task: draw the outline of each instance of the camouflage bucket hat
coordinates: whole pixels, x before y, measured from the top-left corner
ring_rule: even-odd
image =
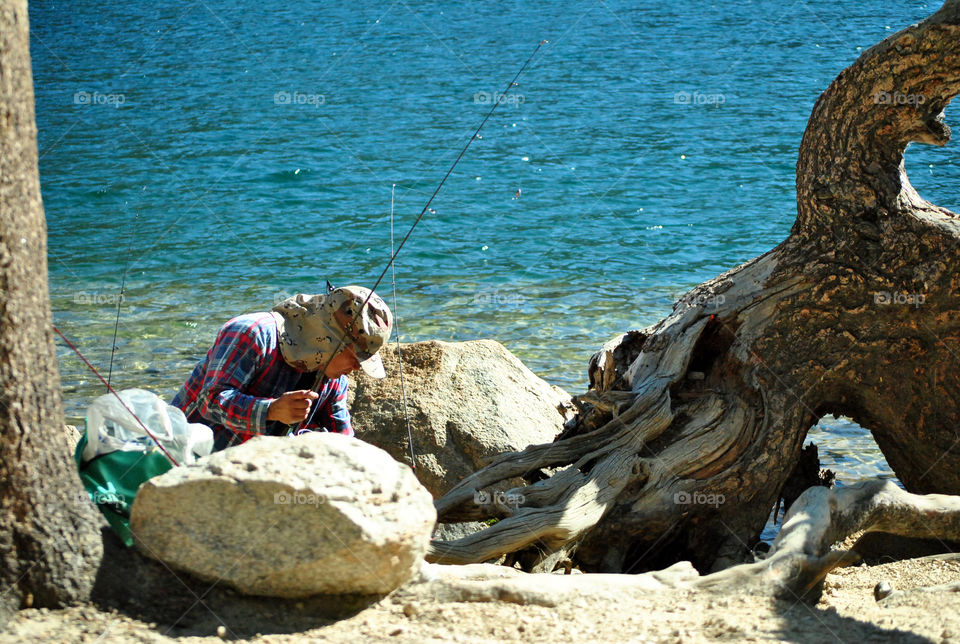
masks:
[[[323,368],[340,347],[352,346],[364,371],[373,378],[383,378],[385,374],[383,363],[377,352],[388,341],[392,326],[392,314],[383,299],[368,289],[359,285],[332,289],[327,293],[314,295],[298,294],[279,303],[272,310],[278,314],[278,327],[281,351],[285,360],[300,370],[313,371]]]

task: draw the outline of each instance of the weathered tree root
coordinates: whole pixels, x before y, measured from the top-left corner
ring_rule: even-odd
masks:
[[[936,14],[887,38],[842,72],[817,101],[802,140],[797,167],[797,219],[789,238],[773,250],[694,289],[659,324],[607,343],[590,363],[591,390],[579,398],[582,413],[557,441],[502,455],[435,502],[441,522],[497,518],[495,525],[457,541],[432,544],[430,561],[457,563],[479,562],[516,551],[532,552],[546,563],[562,552],[588,572],[644,572],[686,560],[705,573],[749,561],[763,526],[798,458],[808,429],[827,413],[846,415],[870,430],[900,481],[913,493],[960,493],[960,450],[953,450],[960,425],[960,375],[955,362],[960,343],[960,216],[921,199],[906,178],[902,157],[909,141],[943,145],[950,139],[942,111],[960,90],[960,0],[948,0]],[[788,567],[804,583],[782,582],[801,593],[845,557],[824,552]],[[515,503],[474,503],[474,495],[510,478],[543,472],[548,478],[508,491]]]
[[[549,592],[540,583],[542,577],[527,575],[510,568],[483,566],[446,567],[428,568],[427,580],[444,580],[445,593],[462,601],[503,600],[553,605],[562,600],[564,592],[627,590],[691,589],[712,592],[753,592],[791,601],[802,600],[815,603],[819,598],[824,578],[831,570],[859,561],[859,555],[852,551],[834,549],[834,545],[854,533],[879,531],[902,536],[954,540],[960,538],[960,496],[909,494],[892,482],[879,480],[833,490],[818,486],[809,489],[794,503],[768,556],[754,563],[739,565],[702,577],[685,561],[665,570],[635,575],[576,575],[551,577]],[[960,583],[925,589],[932,592],[960,590]],[[894,591],[890,596],[901,596],[905,591]]]
[[[883,532],[908,537],[953,540],[960,538],[960,496],[946,495],[917,495],[906,492],[891,481],[876,480],[845,488],[831,489],[817,486],[809,489],[801,495],[789,512],[768,556],[763,561],[738,566],[703,577],[698,583],[701,588],[716,585],[760,583],[770,585],[774,594],[783,597],[802,597],[821,584],[824,578],[831,570],[859,560],[859,555],[852,551],[833,550],[832,545],[857,532]]]
[[[960,582],[944,584],[931,586],[927,586],[901,590],[891,588],[887,591],[883,592],[881,597],[875,589],[875,593],[878,602],[891,603],[895,603],[901,599],[910,597],[918,594],[935,593],[945,593],[960,592]]]
[[[425,564],[418,579],[412,583],[429,585],[426,592],[414,592],[419,595],[427,595],[439,601],[455,602],[482,602],[499,601],[527,605],[556,606],[586,594],[602,597],[620,597],[629,592],[660,592],[672,589],[689,588],[699,574],[688,562],[680,562],[665,570],[636,575],[608,574],[589,574],[563,575],[542,573],[530,574],[510,568],[481,564],[456,566],[432,564]],[[403,587],[397,593],[413,592],[413,587]]]

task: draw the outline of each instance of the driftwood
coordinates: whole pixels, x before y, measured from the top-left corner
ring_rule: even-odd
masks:
[[[556,441],[499,456],[435,502],[441,522],[499,518],[491,527],[456,541],[432,543],[429,560],[442,563],[483,562],[506,553],[528,553],[535,571],[569,556],[587,572],[644,572],[689,559],[700,572],[723,571],[696,580],[701,586],[764,579],[802,595],[850,555],[832,552],[829,546],[856,526],[879,521],[889,532],[957,539],[957,499],[916,497],[881,484],[834,492],[822,487],[803,494],[791,510],[769,559],[730,568],[753,559],[752,549],[798,458],[808,429],[827,413],[849,416],[871,432],[895,473],[910,492],[960,494],[960,302],[956,297],[960,267],[960,217],[921,198],[907,180],[903,160],[908,142],[944,145],[950,139],[942,110],[960,90],[960,0],[949,0],[936,14],[885,39],[844,70],[816,102],[801,144],[796,175],[798,217],[789,237],[776,248],[695,288],[658,324],[607,343],[590,363],[591,390],[579,398],[580,414]],[[518,475],[534,482],[503,495],[510,503],[476,505],[474,494]]]
[[[886,532],[903,536],[960,540],[960,497],[949,495],[916,495],[906,492],[890,481],[871,481],[856,486],[832,490],[821,486],[811,487],[794,503],[769,554],[763,559],[702,576],[687,562],[680,562],[664,570],[634,575],[587,574],[557,577],[551,574],[549,584],[542,583],[542,576],[524,574],[512,568],[494,567],[443,567],[425,570],[425,581],[438,581],[435,594],[449,600],[472,601],[504,600],[553,606],[563,601],[566,591],[600,593],[635,590],[692,589],[708,592],[752,592],[792,601],[801,600],[814,602],[819,598],[823,579],[832,569],[859,561],[856,551],[835,549],[834,544],[857,532]],[[959,591],[960,583],[906,591],[884,590],[877,599],[896,598],[911,592]]]

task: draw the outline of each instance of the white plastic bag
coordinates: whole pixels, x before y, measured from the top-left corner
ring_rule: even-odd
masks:
[[[125,404],[148,429],[175,461],[180,464],[188,464],[211,453],[213,446],[213,431],[205,425],[197,423],[188,423],[182,410],[166,403],[152,392],[134,388],[118,392]],[[114,394],[108,393],[98,398],[89,406],[86,416],[86,430],[87,444],[81,456],[84,463],[98,456],[116,451],[144,451],[153,448],[155,444],[134,417],[127,411]]]

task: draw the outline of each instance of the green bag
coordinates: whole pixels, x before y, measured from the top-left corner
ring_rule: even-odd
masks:
[[[111,392],[96,399],[87,409],[85,431],[75,450],[75,460],[85,488],[91,499],[106,518],[113,531],[129,546],[133,544],[129,523],[131,510],[138,490],[142,482],[171,470],[173,463],[188,464],[212,452],[213,442],[212,430],[203,424],[189,423],[181,410],[166,403],[153,393],[142,389],[129,389],[118,392]],[[160,441],[170,458],[158,447],[156,441]]]
[[[132,505],[140,484],[153,477],[164,473],[172,468],[170,461],[155,447],[150,451],[143,452],[133,451],[116,451],[98,456],[84,464],[82,460],[82,453],[87,444],[87,438],[85,433],[78,443],[75,452],[75,458],[84,487],[93,502],[103,514],[111,528],[123,541],[127,546],[133,545],[129,522]]]

